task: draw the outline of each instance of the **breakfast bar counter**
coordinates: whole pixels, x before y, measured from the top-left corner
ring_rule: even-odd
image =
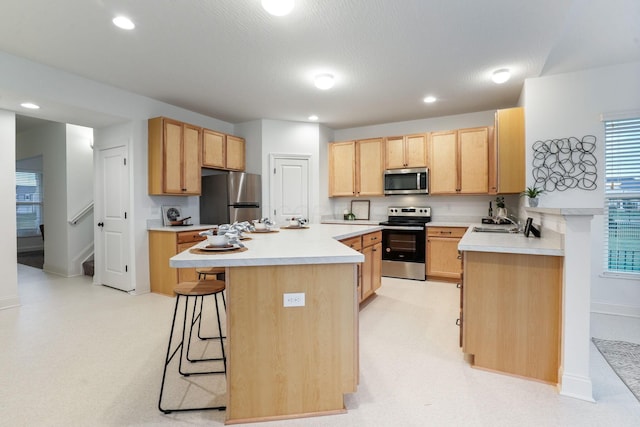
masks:
[[[169,264],[173,267],[226,267],[227,307],[227,424],[344,413],[344,394],[356,392],[358,381],[358,331],[357,264],[365,261],[362,254],[342,244],[338,240],[380,230],[380,226],[333,225],[312,224],[308,228],[280,230],[268,233],[244,233],[251,240],[243,240],[247,250],[204,252],[197,249],[207,245],[206,240],[172,257]],[[283,306],[287,293],[305,294],[298,306]]]

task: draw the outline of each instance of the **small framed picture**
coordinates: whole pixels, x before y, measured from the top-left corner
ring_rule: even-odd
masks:
[[[181,208],[180,206],[161,206],[162,213],[163,225],[168,226],[170,225],[170,221],[174,221],[182,217]]]
[[[355,216],[355,220],[369,220],[370,210],[370,200],[351,200],[351,211]]]

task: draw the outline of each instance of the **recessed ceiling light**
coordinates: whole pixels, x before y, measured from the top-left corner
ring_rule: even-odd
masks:
[[[122,29],[129,30],[131,30],[135,28],[135,24],[128,18],[124,16],[117,16],[112,20],[113,24]]]
[[[434,96],[428,96],[423,99],[423,102],[428,103],[432,103],[436,101],[438,99]]]
[[[311,115],[307,118],[311,121],[316,121],[320,118],[316,115]]]
[[[262,0],[262,6],[266,11],[272,15],[277,16],[284,16],[290,13],[294,7],[294,0]]]
[[[20,105],[23,107],[29,109],[39,109],[40,107],[40,106],[34,103],[29,102],[25,102]]]
[[[510,79],[511,75],[509,69],[504,68],[506,69],[500,69],[493,72],[492,78],[493,82],[497,84],[501,84],[504,83]]]
[[[317,88],[322,90],[326,90],[332,88],[334,84],[334,76],[330,74],[326,73],[324,73],[315,76],[314,83]]]

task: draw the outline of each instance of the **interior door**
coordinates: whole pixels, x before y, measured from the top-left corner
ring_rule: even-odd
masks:
[[[289,217],[303,217],[309,220],[309,157],[302,157],[274,156],[272,159],[272,166],[271,195],[270,199],[271,209],[271,218],[275,220],[278,225],[286,225]]]
[[[98,252],[101,256],[96,258],[96,267],[99,283],[125,291],[130,291],[134,290],[128,266],[129,260],[129,236],[127,224],[128,217],[129,179],[127,160],[127,150],[125,146],[99,150],[98,168],[99,190],[97,196],[100,200],[96,207],[97,236],[96,242],[100,247]]]

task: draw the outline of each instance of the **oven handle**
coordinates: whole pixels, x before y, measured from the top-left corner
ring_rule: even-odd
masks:
[[[418,226],[390,226],[384,225],[382,230],[398,230],[419,231],[424,231],[425,229],[424,227]]]

